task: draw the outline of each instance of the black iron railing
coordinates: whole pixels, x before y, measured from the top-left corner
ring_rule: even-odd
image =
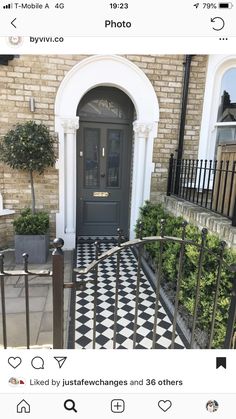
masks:
[[[228,161],[184,159],[177,160],[172,153],[169,162],[169,169],[167,191],[168,196],[173,195],[225,216],[232,220],[232,225],[236,227],[236,161]]]
[[[136,274],[135,299],[135,304],[133,316],[133,348],[137,348],[137,335],[140,307],[140,285],[143,251],[146,244],[151,243],[160,243],[158,268],[156,274],[155,299],[152,330],[152,349],[156,348],[156,343],[158,331],[157,321],[160,307],[160,291],[165,281],[163,273],[163,254],[164,246],[169,243],[175,243],[179,245],[179,255],[177,260],[178,270],[176,281],[176,290],[172,323],[172,335],[170,349],[174,349],[176,335],[181,285],[184,279],[183,275],[186,246],[190,245],[195,246],[199,253],[196,281],[194,285],[195,300],[192,319],[191,335],[187,347],[193,348],[195,343],[195,334],[199,313],[200,297],[203,263],[205,255],[212,253],[206,246],[207,229],[203,229],[201,243],[186,238],[186,223],[183,223],[182,234],[180,238],[167,236],[164,235],[164,223],[162,222],[160,236],[150,237],[142,237],[142,231],[140,225],[139,238],[122,243],[120,229],[116,245],[105,253],[99,254],[99,241],[95,241],[96,257],[86,268],[75,268],[76,278],[75,282],[64,282],[64,266],[63,239],[54,240],[55,249],[52,256],[52,271],[46,270],[31,270],[28,266],[28,255],[24,254],[24,266],[22,270],[9,271],[4,269],[4,256],[0,253],[0,275],[1,297],[3,341],[4,348],[8,348],[7,311],[5,293],[5,278],[10,277],[23,277],[25,285],[25,313],[26,347],[30,349],[31,341],[30,333],[29,282],[30,276],[52,277],[53,290],[53,348],[60,349],[64,347],[64,320],[63,316],[64,310],[64,289],[74,289],[78,294],[78,299],[83,298],[83,293],[91,282],[93,286],[93,326],[93,332],[92,347],[96,349],[96,333],[98,301],[98,288],[103,275],[98,275],[103,262],[109,258],[116,256],[116,263],[114,267],[115,284],[114,295],[113,328],[113,348],[117,348],[118,312],[120,294],[122,290],[121,273],[120,267],[121,263],[121,253],[128,249],[136,248],[138,261]],[[225,331],[224,348],[232,348],[235,344],[236,320],[236,265],[227,265],[224,259],[225,244],[223,241],[218,255],[214,255],[217,261],[217,271],[215,275],[215,290],[212,296],[212,314],[208,334],[208,348],[212,347],[215,331],[219,299],[222,283],[221,279],[223,265],[230,271],[235,273],[233,278],[231,295],[228,295],[229,301],[227,325],[225,325]]]
[[[59,238],[54,240],[54,245],[55,249],[52,254],[52,270],[44,269],[39,270],[29,269],[28,254],[25,253],[22,255],[23,259],[23,268],[16,270],[6,270],[4,266],[4,252],[0,253],[0,279],[1,301],[1,317],[3,341],[3,346],[5,350],[8,346],[8,340],[9,334],[7,328],[7,309],[8,309],[5,296],[5,280],[8,278],[24,278],[25,296],[25,345],[28,350],[31,345],[31,329],[30,325],[31,321],[29,289],[29,281],[31,277],[52,278],[53,294],[53,348],[60,349],[64,347],[64,317],[63,319],[64,311],[64,255],[62,248],[64,244],[63,240]]]
[[[204,259],[212,251],[206,247],[207,229],[202,229],[202,238],[201,243],[186,238],[186,222],[183,223],[182,235],[180,238],[167,236],[164,235],[164,222],[162,222],[160,236],[150,237],[142,237],[142,230],[140,225],[139,238],[122,243],[120,234],[119,234],[117,245],[106,252],[99,254],[99,241],[95,241],[95,249],[96,259],[89,264],[84,268],[74,268],[77,278],[76,282],[65,284],[69,288],[74,287],[78,292],[78,301],[86,289],[91,282],[94,286],[93,303],[93,334],[92,347],[96,350],[96,336],[97,314],[98,306],[97,299],[99,284],[102,280],[102,275],[99,275],[99,270],[102,269],[102,263],[109,258],[117,256],[115,272],[116,283],[114,292],[113,333],[113,350],[117,347],[117,333],[118,319],[117,314],[120,295],[120,290],[122,286],[120,267],[121,253],[127,249],[136,249],[137,257],[137,265],[135,293],[136,293],[133,317],[133,349],[137,348],[137,333],[139,318],[139,304],[140,282],[143,251],[146,244],[155,243],[159,243],[159,260],[156,274],[155,297],[155,306],[153,315],[152,334],[152,345],[149,349],[155,349],[158,331],[157,322],[159,313],[160,291],[165,281],[163,273],[163,256],[164,246],[169,243],[174,243],[179,244],[179,254],[177,262],[178,266],[178,272],[176,280],[176,290],[172,323],[173,325],[170,349],[175,348],[175,341],[177,326],[177,321],[180,299],[180,292],[183,279],[186,246],[191,245],[198,249],[198,265],[195,286],[194,284],[195,299],[190,337],[187,348],[195,348],[195,336],[199,314],[200,300],[200,292],[202,284],[202,274]],[[218,307],[222,284],[221,278],[223,266],[230,271],[236,273],[236,265],[227,265],[224,259],[224,255],[226,243],[222,241],[219,253],[215,256],[217,263],[217,271],[215,274],[215,290],[212,296],[212,314],[208,334],[208,342],[207,346],[209,349],[213,347],[213,342],[216,329],[216,319],[219,307]],[[236,274],[232,286],[232,292],[229,304],[227,325],[225,325],[226,331],[224,343],[224,348],[232,348],[233,346],[236,323]],[[93,273],[92,277],[89,275]]]

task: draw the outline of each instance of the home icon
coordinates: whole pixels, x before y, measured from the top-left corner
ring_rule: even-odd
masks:
[[[30,413],[30,405],[23,399],[17,406],[17,413]]]

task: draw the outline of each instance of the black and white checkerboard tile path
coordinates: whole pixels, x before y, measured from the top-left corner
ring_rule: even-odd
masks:
[[[129,248],[121,252],[119,297],[118,310],[118,316],[116,344],[116,349],[129,349],[133,348],[135,298],[137,275],[137,261],[133,253]],[[113,345],[113,336],[114,316],[116,255],[99,264],[98,281],[98,292],[96,336],[96,349],[112,349]],[[94,294],[94,286],[90,282],[84,292],[79,290],[76,294],[75,335],[75,349],[92,349]],[[137,332],[136,339],[136,349],[149,349],[152,347],[153,325],[155,301],[155,293],[143,271],[142,270],[141,275]],[[159,306],[157,333],[156,348],[165,349],[170,347],[172,332],[172,322],[161,304]],[[86,267],[95,257],[94,238],[79,238],[77,249],[77,267]],[[100,238],[101,242],[100,247],[101,252],[106,251],[115,245],[116,243],[114,238]],[[175,344],[175,348],[180,349],[184,348],[184,344],[178,335],[176,335]],[[88,274],[87,278],[92,275]]]

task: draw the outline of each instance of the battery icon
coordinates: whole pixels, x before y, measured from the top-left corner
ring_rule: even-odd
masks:
[[[230,9],[234,6],[233,5],[231,2],[227,3],[225,2],[219,3],[219,8],[226,9]]]

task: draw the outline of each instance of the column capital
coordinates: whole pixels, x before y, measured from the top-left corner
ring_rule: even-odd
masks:
[[[79,127],[79,117],[74,117],[70,118],[61,118],[61,125],[63,126],[65,134],[74,134]]]
[[[142,138],[148,138],[148,137],[153,130],[154,128],[154,123],[139,121],[138,120],[133,122],[133,129],[137,137]]]

